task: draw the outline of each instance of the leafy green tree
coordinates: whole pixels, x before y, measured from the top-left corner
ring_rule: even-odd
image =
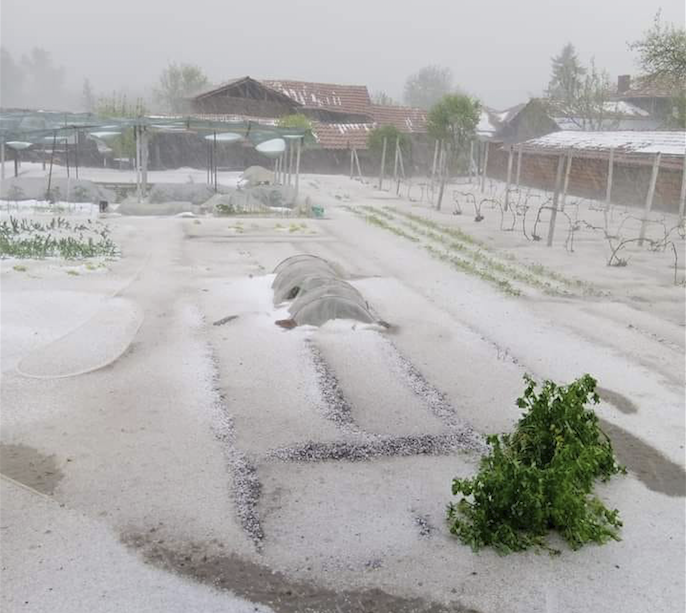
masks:
[[[283,128],[289,128],[305,130],[312,132],[312,125],[310,119],[304,115],[299,113],[285,116],[280,118],[277,123],[278,127]]]
[[[453,80],[451,69],[434,65],[430,65],[422,68],[417,72],[409,76],[406,81],[404,88],[404,102],[408,105],[425,109],[429,109],[445,95],[451,92]]]
[[[409,159],[411,148],[411,142],[409,138],[406,134],[400,132],[395,126],[389,125],[375,127],[368,135],[368,146],[372,157],[380,163],[383,156],[383,143],[385,138],[387,145],[384,172],[388,173],[392,171],[394,167],[396,146],[399,145],[405,164]]]
[[[670,24],[662,24],[661,15],[659,11],[654,18],[653,26],[645,32],[643,38],[630,44],[629,48],[637,53],[638,64],[644,73],[644,79],[651,81],[656,81],[667,86],[673,92],[672,99],[672,113],[667,122],[668,126],[682,129],[686,128],[686,29]]]
[[[551,115],[564,118],[581,130],[600,130],[615,127],[618,118],[612,107],[613,90],[608,73],[597,68],[593,59],[588,69],[581,62],[572,43],[567,43],[559,54],[552,59],[552,72],[547,91],[547,106]]]
[[[460,159],[460,155],[464,154],[468,143],[475,137],[476,130],[480,117],[480,102],[465,94],[449,94],[444,96],[430,110],[428,114],[428,130],[430,135],[442,142],[446,151],[445,164],[441,174],[441,181],[437,204],[437,210],[441,207],[447,174],[452,167],[455,161]]]
[[[110,97],[103,97],[98,99],[94,108],[94,112],[99,115],[106,117],[119,118],[134,118],[142,116],[146,114],[147,110],[142,99],[138,98],[134,103],[130,103],[127,98],[126,94],[114,92]],[[134,158],[136,154],[135,136],[132,128],[128,128],[123,131],[121,135],[115,137],[108,141],[108,144],[113,150],[115,157],[126,158]]]
[[[686,30],[682,27],[677,27],[672,24],[662,24],[661,15],[659,11],[654,18],[653,26],[645,32],[643,38],[630,44],[629,47],[637,53],[639,66],[646,76],[652,79],[667,79],[677,87],[679,86],[683,89],[686,82]]]
[[[187,99],[197,93],[208,85],[209,81],[201,68],[195,65],[170,63],[163,71],[159,79],[158,86],[155,90],[155,101],[166,111],[174,113],[183,113],[187,107]]]
[[[579,60],[575,47],[572,43],[567,43],[558,55],[552,58],[552,70],[547,92],[549,98],[571,105],[578,96],[582,88],[584,78],[587,72]]]

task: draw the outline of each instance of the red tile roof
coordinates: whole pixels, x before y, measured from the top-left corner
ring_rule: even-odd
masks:
[[[367,87],[362,85],[348,85],[317,83],[290,80],[260,80],[261,83],[287,96],[298,103],[306,107],[324,108],[339,111],[368,114],[371,101]]]
[[[367,141],[369,134],[376,126],[374,123],[327,123],[313,122],[313,132],[320,146],[324,149],[348,149],[353,148],[364,150],[368,148]]]
[[[372,105],[370,113],[374,120],[381,126],[387,125],[391,125],[395,127],[400,131],[406,133],[427,133],[427,111],[418,108],[398,106]]]

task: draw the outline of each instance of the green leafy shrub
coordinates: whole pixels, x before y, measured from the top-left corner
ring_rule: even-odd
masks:
[[[451,533],[476,550],[490,545],[503,554],[538,546],[557,552],[546,545],[546,535],[551,530],[557,530],[572,548],[576,549],[589,542],[604,543],[611,539],[619,540],[618,531],[622,524],[617,510],[608,510],[592,492],[595,479],[608,480],[612,475],[626,471],[616,462],[610,440],[600,428],[594,411],[585,407],[588,402],[599,403],[599,397],[595,391],[596,381],[588,374],[568,385],[560,386],[546,380],[537,394],[536,384],[529,376],[525,376],[526,388],[516,404],[526,412],[518,423],[514,433],[487,437],[492,452],[482,459],[478,474],[470,479],[454,478],[452,486],[453,495],[463,494],[464,498],[448,507],[448,519]]]

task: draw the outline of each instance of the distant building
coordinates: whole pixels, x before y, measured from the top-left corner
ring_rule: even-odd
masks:
[[[369,133],[378,126],[393,125],[401,132],[410,135],[415,159],[425,159],[428,150],[427,121],[426,111],[415,108],[372,104],[367,86],[323,83],[294,80],[256,80],[250,77],[241,77],[208,89],[196,95],[188,101],[190,113],[204,117],[249,120],[258,123],[275,123],[282,117],[300,113],[310,118],[314,136],[320,148],[318,152],[303,151],[303,167],[311,169],[337,171],[346,166],[349,149],[357,149],[364,159]],[[412,160],[406,160],[408,171],[412,166]]]
[[[663,124],[669,121],[673,115],[674,109],[674,97],[679,88],[675,88],[673,83],[666,79],[660,79],[644,77],[633,78],[629,75],[620,75],[618,78],[616,99],[628,103],[645,111]]]

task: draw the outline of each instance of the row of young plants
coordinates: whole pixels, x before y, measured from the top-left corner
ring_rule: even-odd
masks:
[[[115,257],[119,255],[118,246],[111,240],[109,227],[99,222],[72,223],[65,219],[57,217],[46,223],[42,223],[20,218],[11,217],[0,222],[0,257],[12,257],[28,259],[42,259],[48,257],[59,257],[70,260],[97,257]],[[71,233],[78,233],[75,237]]]
[[[518,261],[514,255],[508,254],[507,259],[517,266],[527,270],[535,276],[551,280],[561,284],[573,290],[577,290],[586,295],[596,295],[599,290],[591,284],[578,279],[571,278],[541,264],[537,263],[532,264]],[[471,236],[460,229],[444,225],[421,216],[388,207],[384,207],[397,215],[402,216],[420,225],[453,238],[462,243],[478,246],[484,251],[493,252],[492,246]],[[541,280],[536,284],[542,287],[539,283],[545,283]]]

